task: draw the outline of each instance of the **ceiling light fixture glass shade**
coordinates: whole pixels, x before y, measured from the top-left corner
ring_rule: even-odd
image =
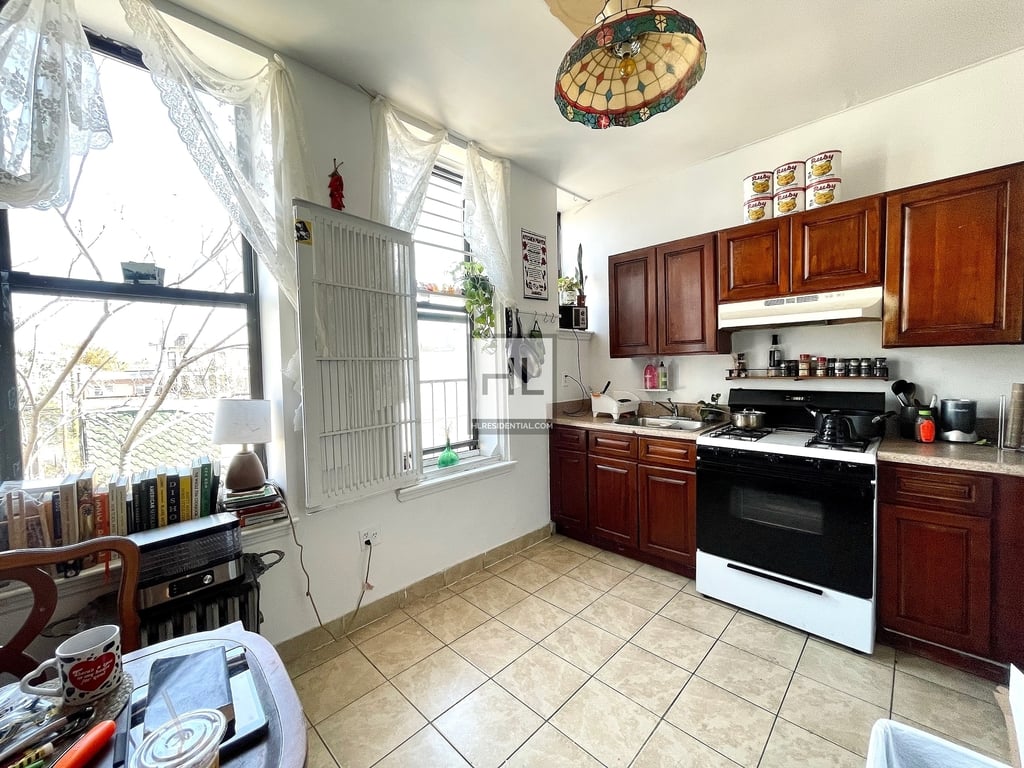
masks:
[[[702,32],[693,20],[671,8],[653,5],[653,0],[609,0],[592,27],[585,32],[566,54],[558,71],[555,87],[555,101],[564,118],[595,128],[636,125],[676,105],[700,79],[705,69],[706,49]]]

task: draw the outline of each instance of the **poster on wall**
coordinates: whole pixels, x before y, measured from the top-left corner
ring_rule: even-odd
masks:
[[[531,232],[523,229],[521,233],[523,272],[524,298],[529,299],[548,300],[547,256],[546,236]]]

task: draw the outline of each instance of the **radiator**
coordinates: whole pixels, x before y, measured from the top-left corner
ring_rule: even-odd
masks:
[[[258,576],[264,569],[260,556],[247,554],[243,558],[243,575],[242,579],[152,608],[139,611],[141,641],[142,647],[173,638],[199,631],[211,630],[240,620],[247,631],[258,632],[262,619],[259,604],[260,594]]]
[[[303,201],[294,201],[298,236],[296,244],[301,377],[302,381],[307,503],[312,507],[348,501],[409,485],[417,477],[420,435],[417,423],[416,318],[414,268],[411,235],[395,229]]]

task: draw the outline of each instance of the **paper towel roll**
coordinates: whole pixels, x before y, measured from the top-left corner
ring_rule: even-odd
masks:
[[[1011,392],[1008,410],[1005,447],[1017,449],[1021,447],[1024,440],[1024,383],[1012,383]]]

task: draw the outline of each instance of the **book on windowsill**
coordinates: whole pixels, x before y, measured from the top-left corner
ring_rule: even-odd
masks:
[[[198,709],[217,709],[223,713],[230,727],[235,715],[225,651],[224,647],[215,647],[184,655],[163,657],[155,660],[150,671],[143,730],[147,734],[174,718],[167,702],[178,715]]]

